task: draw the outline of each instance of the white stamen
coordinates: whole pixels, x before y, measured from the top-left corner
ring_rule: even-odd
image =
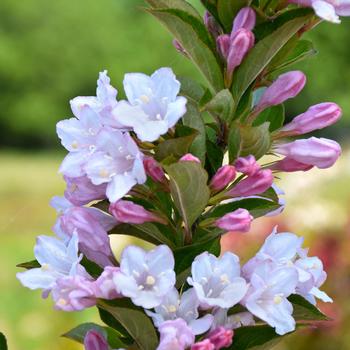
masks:
[[[134,270],[132,272],[136,277],[140,277],[140,273],[138,271]]]
[[[228,284],[230,281],[227,275],[228,274],[224,274],[220,276],[220,279],[223,284]]]
[[[41,267],[42,271],[46,271],[49,270],[50,266],[49,264],[45,263],[41,265]]]
[[[144,286],[143,285],[139,285],[138,288],[138,290],[143,290],[144,288]]]
[[[146,279],[146,284],[150,286],[153,286],[154,285],[156,281],[154,277],[150,275],[148,275]]]
[[[168,311],[170,313],[174,313],[178,310],[177,309],[175,305],[169,305],[168,308],[167,312]]]
[[[283,300],[282,296],[280,295],[275,295],[273,301],[276,305],[280,304]]]

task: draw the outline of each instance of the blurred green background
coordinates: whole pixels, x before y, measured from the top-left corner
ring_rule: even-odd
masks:
[[[58,336],[80,322],[96,319],[95,310],[66,314],[54,311],[50,300],[41,300],[40,293],[23,289],[15,278],[16,263],[31,259],[35,235],[49,233],[55,219],[55,212],[47,205],[52,196],[63,192],[63,183],[56,171],[64,154],[55,135],[55,124],[58,120],[70,117],[69,100],[78,95],[94,95],[98,71],[108,69],[113,84],[122,92],[122,80],[125,72],[139,71],[149,73],[162,66],[170,66],[179,74],[201,79],[190,63],[173,49],[169,33],[150,16],[142,11],[143,2],[139,0],[63,0],[50,2],[45,0],[0,0],[0,238],[0,264],[2,271],[0,282],[0,330],[8,336],[10,350],[72,350],[80,347]],[[286,190],[289,207],[280,218],[257,220],[252,233],[243,237],[224,237],[224,247],[248,256],[274,224],[307,236],[307,243],[313,246],[313,251],[323,258],[329,273],[328,290],[336,302],[331,306],[322,306],[335,320],[315,330],[305,331],[282,344],[279,350],[333,350],[350,349],[350,335],[345,331],[350,327],[348,294],[350,289],[349,259],[350,156],[346,151],[336,168],[321,172],[312,171],[307,174],[292,174],[283,178],[280,185]],[[346,150],[350,125],[350,21],[344,18],[342,25],[323,23],[310,35],[320,54],[299,67],[307,73],[309,82],[303,93],[287,105],[289,118],[304,111],[309,105],[323,101],[335,101],[344,108],[343,120],[322,134],[340,141]],[[191,2],[200,8],[199,1]]]

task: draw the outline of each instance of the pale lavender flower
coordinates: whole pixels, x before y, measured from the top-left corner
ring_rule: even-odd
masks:
[[[52,290],[52,299],[54,300],[56,309],[66,311],[79,311],[90,307],[96,305],[97,300],[96,300],[94,284],[91,280],[81,276],[76,275],[74,276],[69,276],[58,279],[55,285]]]
[[[153,320],[156,327],[160,327],[162,323],[168,320],[173,320],[180,318],[184,320],[191,329],[195,335],[201,334],[205,332],[210,328],[213,318],[213,316],[208,314],[200,318],[198,310],[199,304],[195,291],[191,288],[186,291],[180,296],[176,288],[173,288],[164,298],[161,304],[155,308],[155,312],[147,311],[146,312]]]
[[[65,197],[74,205],[79,206],[87,204],[95,200],[101,200],[106,198],[106,184],[102,184],[98,186],[92,184],[91,180],[85,176],[78,177],[74,177],[63,176],[66,183],[66,189],[64,193]]]
[[[242,312],[238,313],[228,316],[228,309],[216,308],[213,312],[214,319],[212,324],[211,331],[221,326],[227,329],[235,329],[239,328],[243,326],[250,326],[255,324],[253,315],[249,312]]]
[[[166,321],[159,327],[160,337],[160,341],[159,345],[156,350],[185,350],[194,343],[195,337],[191,330],[183,319],[179,318],[175,320]]]
[[[130,73],[125,75],[124,82],[124,88],[129,102],[124,101],[120,102],[114,111],[118,121],[126,127],[131,128],[137,135],[140,140],[152,142],[156,140],[162,135],[167,133],[168,129],[173,127],[186,112],[186,98],[181,96],[177,96],[180,90],[180,83],[170,68],[161,68],[151,75],[150,77],[144,74],[138,73]],[[136,106],[141,111],[134,112]]]
[[[117,130],[113,131],[107,131],[105,130],[100,133],[98,141],[98,151],[93,154],[89,159],[85,168],[87,175],[91,180],[94,185],[107,184],[106,194],[109,200],[113,203],[120,199],[129,192],[134,185],[146,182],[146,176],[143,164],[143,155],[138,148],[136,144],[128,133],[123,133]]]
[[[96,150],[96,145],[100,131],[102,130],[102,124],[99,115],[92,109],[88,106],[83,106],[80,110],[79,115],[75,118],[59,121],[56,128],[57,132],[62,144],[69,152],[63,161],[60,167],[60,172],[69,177],[79,177],[85,175],[84,167],[87,161]]]
[[[191,268],[192,276],[187,279],[188,283],[193,286],[199,300],[201,308],[209,308],[214,306],[218,306],[224,308],[228,308],[240,302],[247,290],[247,285],[245,280],[240,277],[240,269],[239,258],[232,253],[226,252],[222,257],[218,258],[208,252],[204,252],[195,258]]]
[[[84,338],[84,349],[87,350],[109,350],[109,347],[106,339],[105,338],[102,334],[95,330],[91,330],[86,333],[86,334]]]
[[[337,161],[341,154],[341,149],[340,145],[336,142],[332,140],[321,138],[312,137],[308,139],[302,139],[287,143],[276,146],[276,152],[283,155],[288,159],[311,166],[315,166],[321,169],[329,168]]]
[[[55,285],[57,280],[63,277],[79,274],[86,277],[88,276],[84,268],[79,264],[83,255],[78,255],[78,238],[77,234],[73,234],[71,239],[66,243],[56,237],[44,236],[38,236],[34,250],[34,254],[41,267],[28,270],[24,272],[17,273],[17,277],[24,286],[31,289],[43,289],[43,296],[47,296],[51,290]]]
[[[127,297],[130,297],[134,304],[143,307],[147,309],[156,307],[161,304],[164,297],[171,291],[174,286],[176,278],[174,270],[174,258],[171,250],[166,245],[161,245],[150,251],[146,251],[139,247],[133,246],[129,246],[123,250],[120,265],[120,273],[116,274],[113,279],[118,292]]]
[[[122,297],[121,296],[117,291],[115,285],[113,281],[114,276],[119,273],[120,269],[119,267],[110,266],[106,266],[103,272],[102,273],[94,283],[95,291],[95,297],[100,298],[108,300],[112,300],[118,298]]]
[[[253,315],[268,323],[272,327],[274,327],[277,334],[282,335],[295,330],[295,321],[292,316],[293,309],[292,305],[287,299],[291,294],[295,293],[298,282],[298,273],[294,267],[276,267],[272,264],[268,262],[263,262],[256,267],[250,279],[249,290],[242,303]]]

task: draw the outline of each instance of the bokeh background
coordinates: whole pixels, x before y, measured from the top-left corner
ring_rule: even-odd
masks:
[[[54,311],[50,300],[41,300],[40,293],[23,289],[15,278],[17,263],[31,259],[35,235],[49,234],[55,219],[55,213],[48,203],[52,196],[63,192],[63,182],[57,170],[64,153],[55,134],[55,122],[71,116],[68,100],[78,95],[94,95],[97,75],[102,69],[108,69],[113,84],[122,90],[123,73],[137,71],[150,73],[160,66],[171,66],[178,75],[189,75],[197,79],[202,79],[190,64],[173,49],[169,33],[150,16],[142,11],[143,0],[62,0],[58,1],[36,0],[0,0],[0,247],[0,330],[8,336],[9,350],[68,350],[81,349],[77,345],[58,336],[80,322],[98,320],[94,310],[70,314]],[[326,135],[339,141],[344,146],[344,155],[335,167],[325,171],[291,174],[282,178],[279,183],[286,192],[287,208],[281,217],[256,220],[252,233],[242,236],[228,236],[223,239],[223,246],[246,257],[254,251],[274,225],[305,235],[307,244],[312,246],[311,252],[321,256],[330,275],[326,288],[336,301],[331,305],[321,305],[322,309],[332,316],[334,321],[292,336],[280,346],[278,350],[343,350],[350,349],[350,303],[349,299],[350,281],[350,154],[347,150],[350,138],[350,20],[344,19],[342,25],[322,24],[310,35],[320,54],[298,67],[307,73],[309,82],[303,93],[287,105],[289,118],[304,111],[309,105],[323,101],[335,101],[344,108],[344,116],[341,122],[317,135]],[[193,0],[192,3],[200,8],[199,1]],[[113,242],[117,250],[121,243]]]

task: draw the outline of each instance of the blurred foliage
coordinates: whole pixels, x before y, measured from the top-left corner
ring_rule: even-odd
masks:
[[[141,9],[144,4],[142,0],[63,0],[51,2],[43,0],[28,0],[24,1],[0,0],[0,127],[1,132],[0,145],[12,146],[29,148],[57,147],[58,143],[55,133],[55,124],[58,120],[70,117],[69,100],[78,95],[94,95],[96,80],[99,71],[107,68],[112,78],[112,83],[119,88],[122,97],[122,80],[125,72],[138,71],[149,73],[162,66],[171,66],[177,74],[188,74],[199,79],[198,74],[186,59],[177,53],[172,46],[172,38],[163,27]],[[301,67],[308,73],[310,82],[302,95],[290,103],[291,115],[302,112],[311,104],[326,100],[333,100],[342,105],[346,113],[342,124],[332,129],[336,133],[344,133],[344,124],[350,126],[350,80],[345,78],[350,76],[350,48],[346,44],[350,38],[350,21],[345,19],[340,26],[323,22],[312,34],[316,48],[321,52],[318,56]],[[199,8],[199,0],[190,1]]]

